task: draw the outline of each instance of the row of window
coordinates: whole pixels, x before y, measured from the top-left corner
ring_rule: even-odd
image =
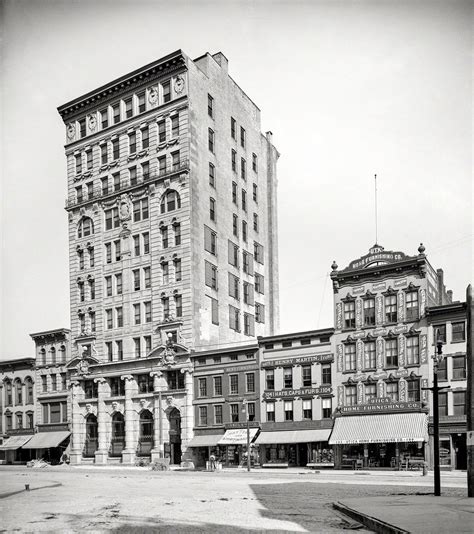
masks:
[[[198,426],[206,426],[210,424],[222,425],[224,421],[223,416],[224,405],[217,404],[213,406],[213,422],[210,421],[208,417],[210,407],[206,406],[199,406]],[[236,403],[229,404],[230,416],[230,422],[239,422],[239,419],[246,420],[248,413],[248,421],[255,421],[255,402],[247,402],[247,412],[242,412],[241,405]],[[239,416],[241,412],[243,416]]]
[[[246,312],[243,313],[243,333],[248,336],[255,336],[255,321],[259,322],[263,322],[261,314],[262,310],[260,305],[256,306],[255,310],[256,316],[252,315]],[[241,313],[239,309],[229,304],[229,328],[237,332],[241,332]]]
[[[271,350],[277,348],[288,348],[292,347],[294,342],[290,340],[287,340],[280,343],[265,343],[263,347],[267,350]],[[311,345],[311,338],[304,338],[298,341],[302,347],[306,345]],[[328,336],[320,336],[319,343],[330,343],[330,337]],[[315,341],[316,343],[318,341],[316,338]]]
[[[23,393],[23,384],[20,379],[15,379],[13,382],[8,378],[4,380],[4,406],[19,406],[25,404],[34,404],[34,385],[33,381],[30,377],[26,377],[24,381],[26,396],[26,398]],[[0,405],[3,404],[0,398]]]
[[[221,356],[212,356],[212,362],[209,362],[207,358],[203,357],[198,358],[194,361],[196,365],[205,365],[209,363],[218,364],[222,363],[222,361],[235,361],[239,361],[239,356],[238,354],[234,354],[224,358],[223,360]],[[249,353],[245,355],[245,360],[250,360],[255,359],[255,354]]]
[[[96,295],[95,286],[95,279],[90,279],[86,282],[82,280],[78,280],[77,284],[78,292],[78,298],[80,302],[84,302],[86,300],[94,300]]]
[[[418,291],[411,291],[406,292],[405,313],[405,321],[413,321],[419,319],[419,314]],[[385,323],[396,323],[398,319],[397,294],[390,294],[384,296],[384,313]],[[374,326],[376,322],[375,298],[371,297],[367,297],[363,299],[363,326]],[[349,329],[356,328],[356,303],[355,298],[344,302],[344,328]]]
[[[7,433],[14,429],[34,429],[34,416],[33,412],[27,412],[24,414],[18,411],[15,415],[15,425],[13,428],[13,414],[9,413],[5,413],[5,421],[6,427],[5,429]]]
[[[228,377],[228,395],[235,395],[239,394],[239,374],[230,374]],[[220,375],[212,377],[213,392],[213,396],[223,396],[223,377]],[[245,393],[255,393],[255,373],[251,372],[252,373],[245,373]],[[198,397],[208,397],[208,381],[211,379],[206,377],[198,378]]]
[[[204,249],[217,257],[217,232],[205,225],[204,228]],[[230,241],[228,242],[228,249],[229,263],[238,267],[238,246]],[[263,265],[264,263],[264,247],[254,240],[254,250],[253,257],[255,261]]]
[[[251,276],[254,276],[254,262],[255,254],[259,257],[264,254],[258,243],[254,243],[254,253],[253,255],[243,249],[242,252],[242,266],[243,272]],[[229,240],[228,243],[228,263],[238,269],[240,268],[239,255],[239,246]]]
[[[420,378],[414,378],[412,379],[406,380],[407,388],[406,401],[420,401]],[[389,398],[393,401],[399,401],[399,381],[392,381],[390,382],[385,382],[385,397]],[[345,406],[354,406],[358,404],[357,393],[357,386],[353,385],[347,385],[345,388]],[[377,398],[377,384],[373,383],[364,384],[364,398],[362,403],[367,403],[372,400]]]
[[[51,374],[49,381],[47,375],[41,375],[41,384],[42,392],[46,392],[53,391],[53,392],[60,391],[67,391],[67,377],[66,373],[60,373],[58,374]]]
[[[100,130],[104,130],[111,125],[115,125],[136,115],[143,113],[148,109],[147,96],[148,92],[148,100],[156,101],[160,105],[164,104],[171,101],[171,80],[166,80],[156,87],[145,89],[128,97],[115,102],[100,109],[93,116]],[[87,128],[86,117],[77,120],[77,127],[79,130],[80,139],[86,137],[87,133]]]
[[[95,251],[93,246],[90,246],[84,249],[80,248],[77,249],[77,256],[78,260],[79,270],[84,270],[86,267],[86,255],[87,257],[87,264],[88,268],[93,268],[95,265]]]
[[[293,389],[294,385],[294,373],[297,372],[297,368],[291,367],[283,367],[283,381],[282,385],[283,389]],[[312,369],[312,365],[301,365],[301,385],[304,387],[311,387],[313,383]],[[321,385],[331,385],[332,381],[331,364],[321,364]],[[275,374],[274,369],[265,369],[265,390],[275,390]]]
[[[464,321],[460,322],[455,322],[451,323],[451,337],[450,339],[452,343],[461,342],[466,340],[466,325]],[[447,330],[447,324],[441,324],[439,325],[434,325],[433,328],[435,329],[437,337],[439,334],[440,340],[444,343],[448,343]]]
[[[38,362],[42,365],[51,365],[62,364],[66,363],[66,348],[64,345],[60,345],[58,352],[53,345],[47,352],[45,348],[41,348],[38,352]]]

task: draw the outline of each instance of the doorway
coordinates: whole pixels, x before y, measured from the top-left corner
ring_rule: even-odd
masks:
[[[170,411],[168,416],[170,425],[169,428],[170,454],[170,464],[180,464],[182,452],[181,451],[181,415],[178,409],[174,408]]]
[[[466,434],[461,433],[459,434],[452,434],[452,440],[455,457],[455,466],[454,466],[456,470],[467,470],[467,455]]]
[[[150,456],[153,445],[153,431],[154,427],[153,420],[153,415],[149,410],[143,409],[140,414],[139,425],[138,455],[139,456]]]
[[[98,445],[98,426],[97,417],[93,414],[89,414],[86,419],[86,432],[85,443],[83,453],[84,457],[93,457],[97,449]]]
[[[125,446],[125,428],[124,417],[122,413],[116,412],[112,418],[112,429],[111,446],[110,455],[116,457],[121,455],[123,450]]]

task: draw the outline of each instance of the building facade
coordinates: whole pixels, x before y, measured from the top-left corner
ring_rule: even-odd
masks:
[[[466,302],[453,302],[445,305],[429,307],[427,311],[429,330],[428,345],[434,354],[437,331],[439,333],[443,342],[443,359],[438,368],[438,383],[440,387],[447,388],[439,393],[440,447],[440,464],[443,469],[467,469],[466,416],[467,398],[466,321]],[[429,432],[430,444],[430,453],[433,449],[433,426],[430,418]]]
[[[68,367],[72,374],[72,462],[79,462],[84,455],[106,463],[112,450],[115,458],[119,445],[112,447],[114,420],[125,435],[123,461],[133,462],[137,453],[154,458],[165,453],[174,464],[180,461],[181,452],[171,455],[171,437],[155,434],[156,427],[167,421],[169,428],[177,424],[176,412],[157,412],[154,399],[142,396],[150,394],[157,398],[162,391],[182,391],[169,405],[180,413],[180,451],[185,452],[194,424],[192,409],[192,389],[190,351],[213,345],[223,346],[274,332],[278,327],[278,272],[276,206],[276,162],[279,157],[269,134],[260,133],[260,111],[228,74],[228,62],[223,54],[205,55],[193,61],[179,50],[72,101],[58,108],[66,128],[66,156],[67,160],[71,317],[71,361]],[[140,427],[145,434],[154,436],[152,445],[140,446]],[[175,376],[186,376],[184,392],[175,386]],[[152,419],[153,429],[141,420],[142,415]],[[143,374],[147,372],[149,385],[142,389]],[[117,380],[126,386],[113,386]]]
[[[335,318],[335,330],[333,341],[336,362],[335,385],[337,411],[330,443],[336,446],[336,466],[380,467],[397,467],[408,461],[417,462],[429,459],[427,425],[429,393],[426,389],[431,381],[430,327],[427,318],[427,307],[450,303],[452,295],[444,287],[442,270],[435,271],[428,262],[423,245],[418,248],[418,255],[409,256],[399,251],[385,251],[383,247],[376,245],[364,256],[351,262],[347,268],[339,270],[335,261],[332,266]]]
[[[194,403],[195,416],[194,437],[190,445],[195,465],[199,467],[205,466],[212,453],[223,466],[236,467],[242,464],[247,450],[247,425],[252,444],[261,426],[258,351],[258,344],[247,345],[218,350],[197,352],[192,355],[194,366]],[[253,463],[258,460],[252,447],[251,451]]]
[[[259,451],[260,464],[264,467],[286,467],[293,466],[334,467],[333,451],[328,442],[332,426],[333,400],[334,355],[332,351],[331,338],[334,330],[329,328],[318,330],[259,338],[260,366],[260,378],[262,429],[256,441]]]
[[[0,462],[10,463],[23,462],[30,459],[29,451],[24,451],[23,447],[33,436],[35,425],[35,358],[29,357],[0,361]]]

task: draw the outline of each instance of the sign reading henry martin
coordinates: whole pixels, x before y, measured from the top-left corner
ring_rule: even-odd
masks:
[[[298,365],[310,363],[324,363],[333,361],[333,354],[329,353],[327,354],[321,354],[310,356],[303,356],[294,358],[290,358],[271,360],[265,361],[261,363],[261,368],[278,367],[292,365]]]

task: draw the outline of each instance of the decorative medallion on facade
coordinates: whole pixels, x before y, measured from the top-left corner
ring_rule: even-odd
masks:
[[[88,116],[88,122],[89,128],[91,132],[95,132],[95,131],[97,127],[97,120],[96,116],[91,114],[91,115]]]
[[[77,372],[82,375],[89,374],[90,372],[90,368],[89,370],[90,365],[86,358],[83,354],[82,358],[77,367]]]
[[[157,104],[159,95],[159,90],[158,86],[154,86],[149,89],[148,99],[150,103],[150,104],[154,105]]]
[[[176,94],[180,94],[184,91],[185,83],[184,77],[180,75],[178,75],[175,80],[174,85],[174,89]]]
[[[70,123],[67,127],[67,137],[70,141],[74,140],[76,133],[76,128],[74,123]]]

